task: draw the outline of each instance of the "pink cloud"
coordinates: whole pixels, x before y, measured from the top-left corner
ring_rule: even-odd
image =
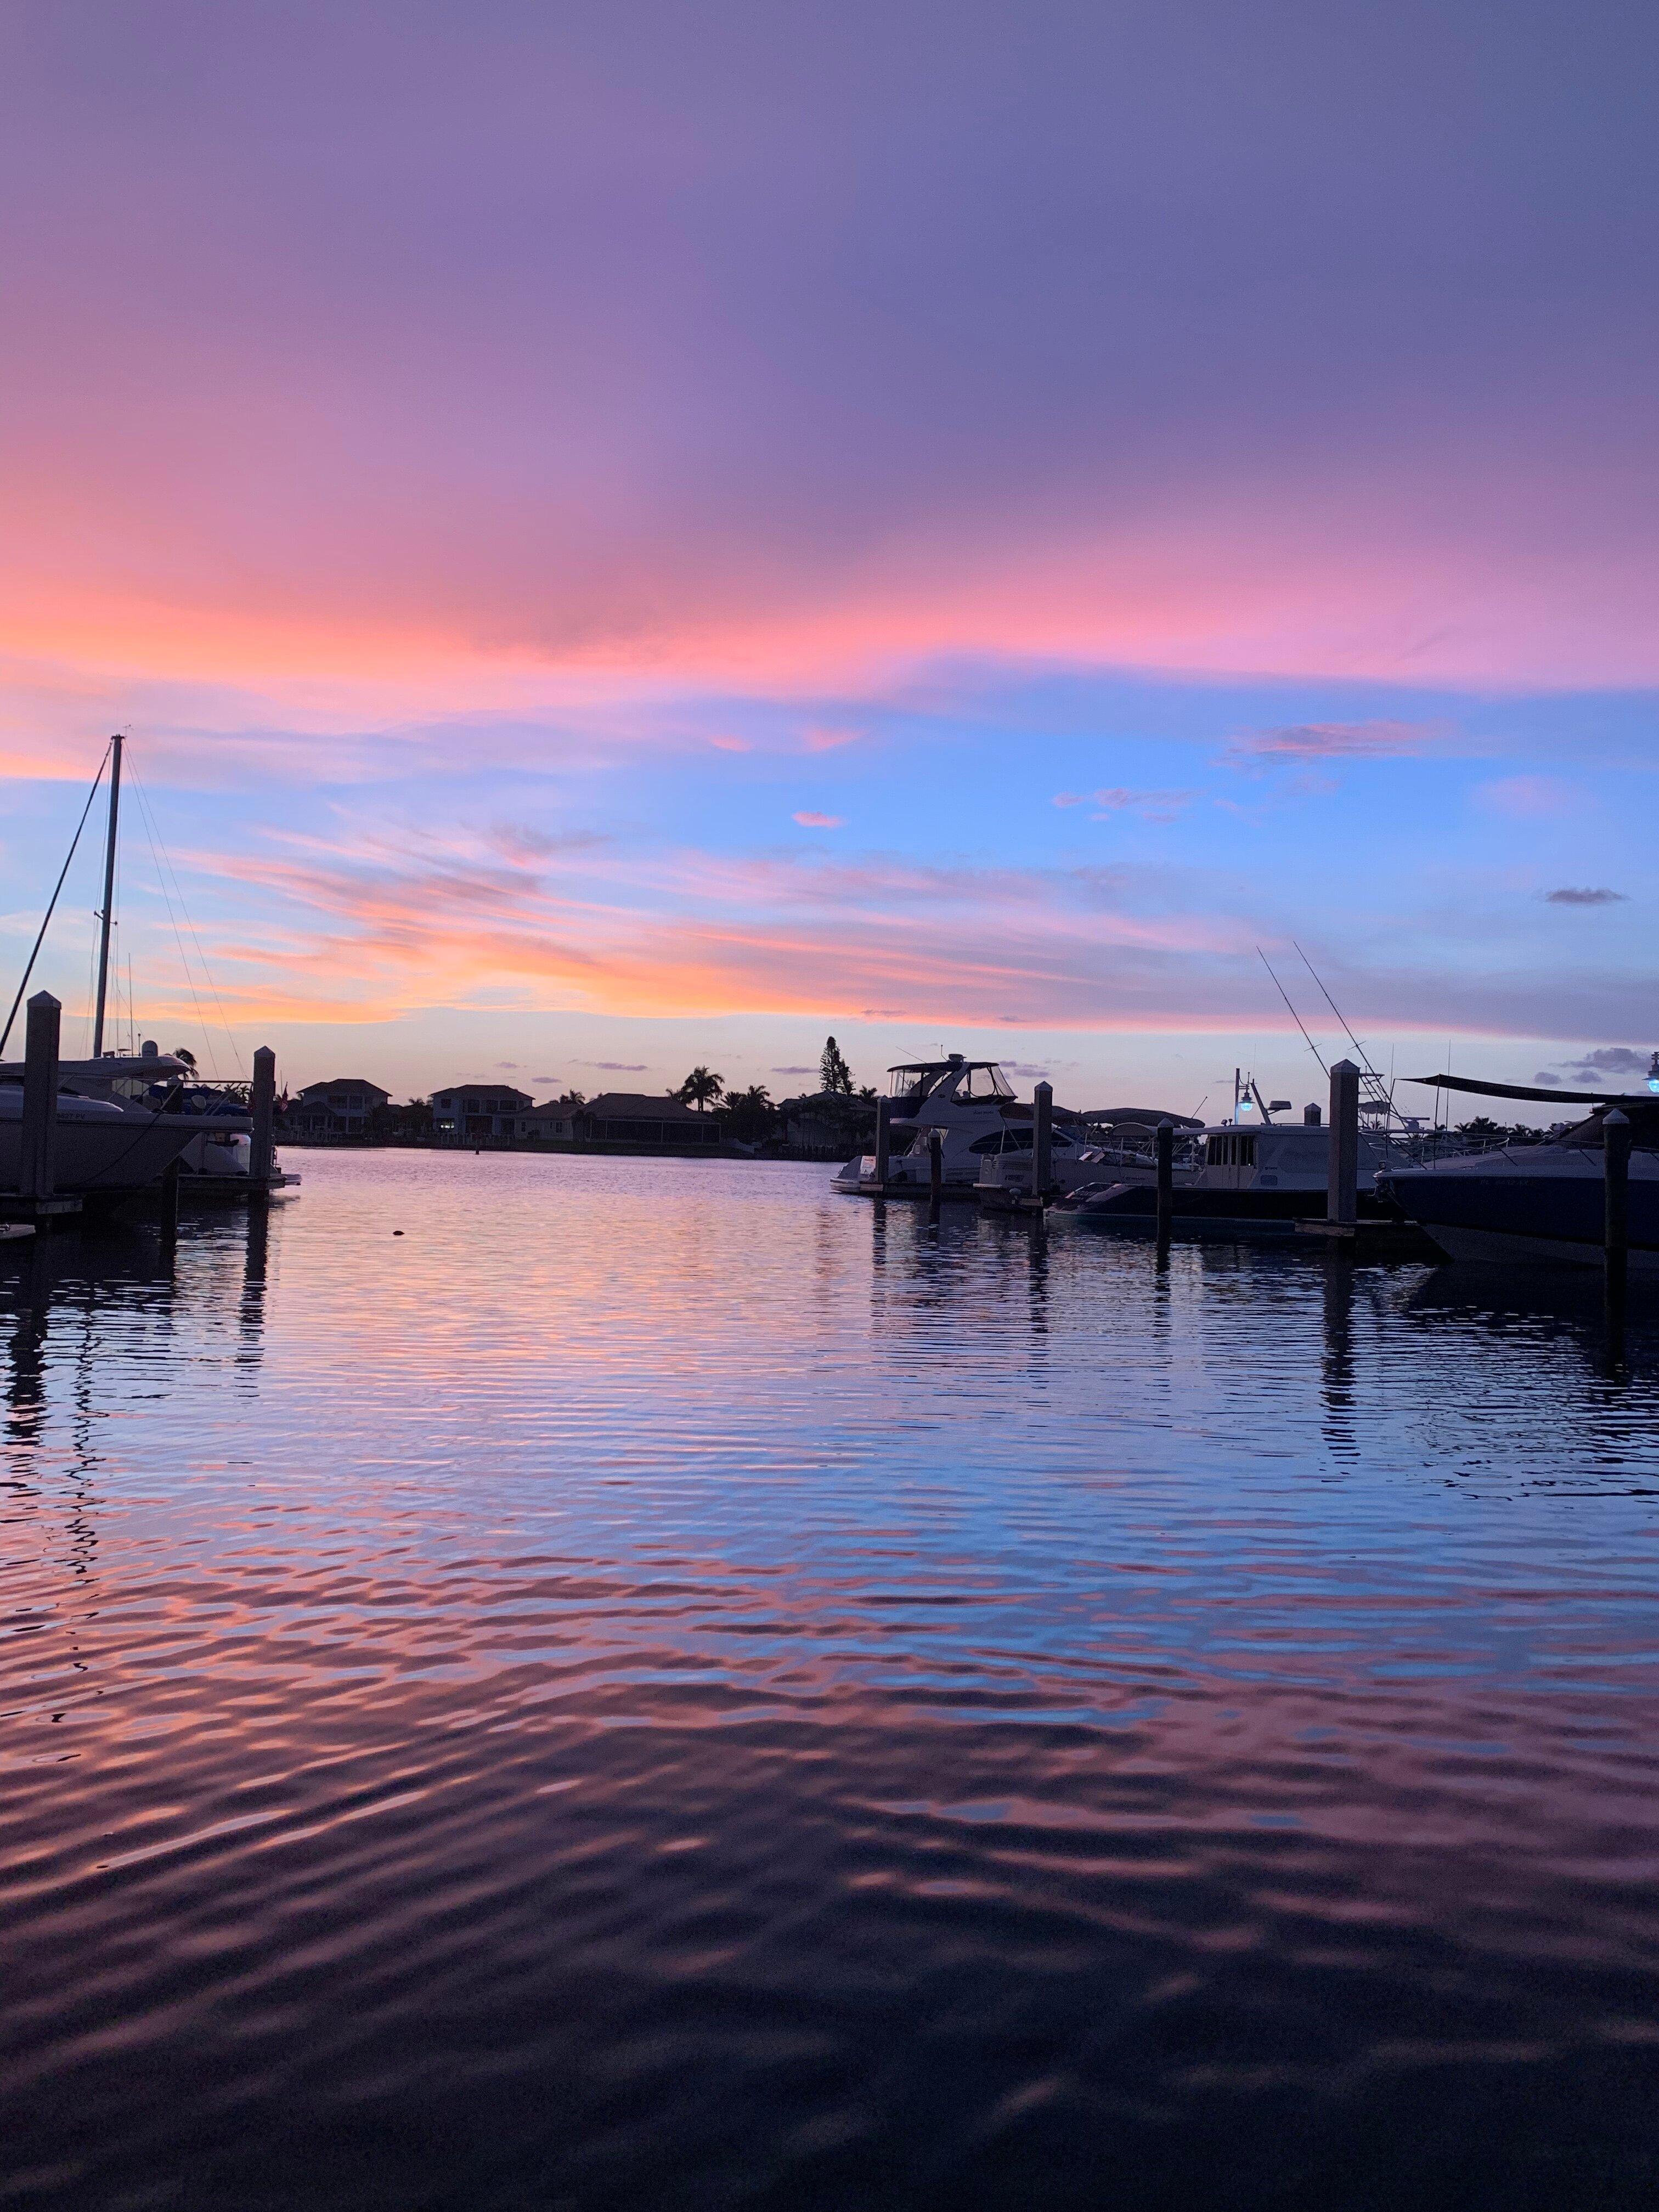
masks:
[[[751,748],[748,741],[738,737],[723,734],[710,737],[708,742],[713,748],[725,751],[741,754],[750,751]]]
[[[845,826],[844,818],[808,810],[798,811],[792,817],[796,823],[805,827],[830,830]]]

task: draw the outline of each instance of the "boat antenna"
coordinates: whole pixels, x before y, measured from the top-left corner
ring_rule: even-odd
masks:
[[[1328,1075],[1328,1070],[1283,986],[1259,945],[1256,949],[1262,962],[1315,1059],[1323,1073]]]
[[[110,781],[104,880],[103,905],[100,914],[100,929],[92,1052],[94,1060],[101,1056],[105,1021],[110,943],[113,911],[114,880],[117,854],[120,776],[124,734],[116,732],[110,739]]]
[[[1367,1052],[1356,1036],[1304,951],[1296,941],[1292,939],[1293,945],[1317,985],[1356,1052],[1359,1054],[1366,1071],[1374,1077],[1378,1076]]]
[[[5,1023],[4,1030],[0,1031],[0,1052],[3,1052],[62,889],[109,757],[108,747],[100,760],[67,854]]]

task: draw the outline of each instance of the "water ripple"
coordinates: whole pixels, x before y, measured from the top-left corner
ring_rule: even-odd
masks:
[[[4,1255],[0,1670],[0,2204],[48,2208],[828,2207],[1647,2205],[1659,2180],[1658,1334],[1644,1315],[1610,1360],[1593,1288],[1243,1249],[1147,1247],[830,1198],[822,1170],[713,1163],[321,1155],[268,1225],[204,1218],[167,1254],[142,1229]]]

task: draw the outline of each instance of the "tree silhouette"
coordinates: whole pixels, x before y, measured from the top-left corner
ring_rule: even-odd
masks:
[[[827,1038],[820,1061],[820,1088],[826,1093],[851,1096],[855,1089],[852,1072],[832,1035]]]
[[[683,1103],[692,1105],[701,1113],[710,1104],[719,1101],[724,1094],[723,1077],[700,1065],[693,1068],[675,1095]]]

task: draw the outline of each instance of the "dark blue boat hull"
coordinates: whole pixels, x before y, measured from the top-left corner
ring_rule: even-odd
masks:
[[[1401,1170],[1379,1178],[1379,1189],[1389,1195],[1397,1207],[1457,1257],[1551,1258],[1599,1265],[1604,1239],[1605,1193],[1600,1176],[1483,1173],[1473,1164],[1467,1172],[1438,1169]],[[1632,1257],[1644,1252],[1659,1257],[1659,1181],[1632,1177],[1628,1187],[1628,1241]]]

